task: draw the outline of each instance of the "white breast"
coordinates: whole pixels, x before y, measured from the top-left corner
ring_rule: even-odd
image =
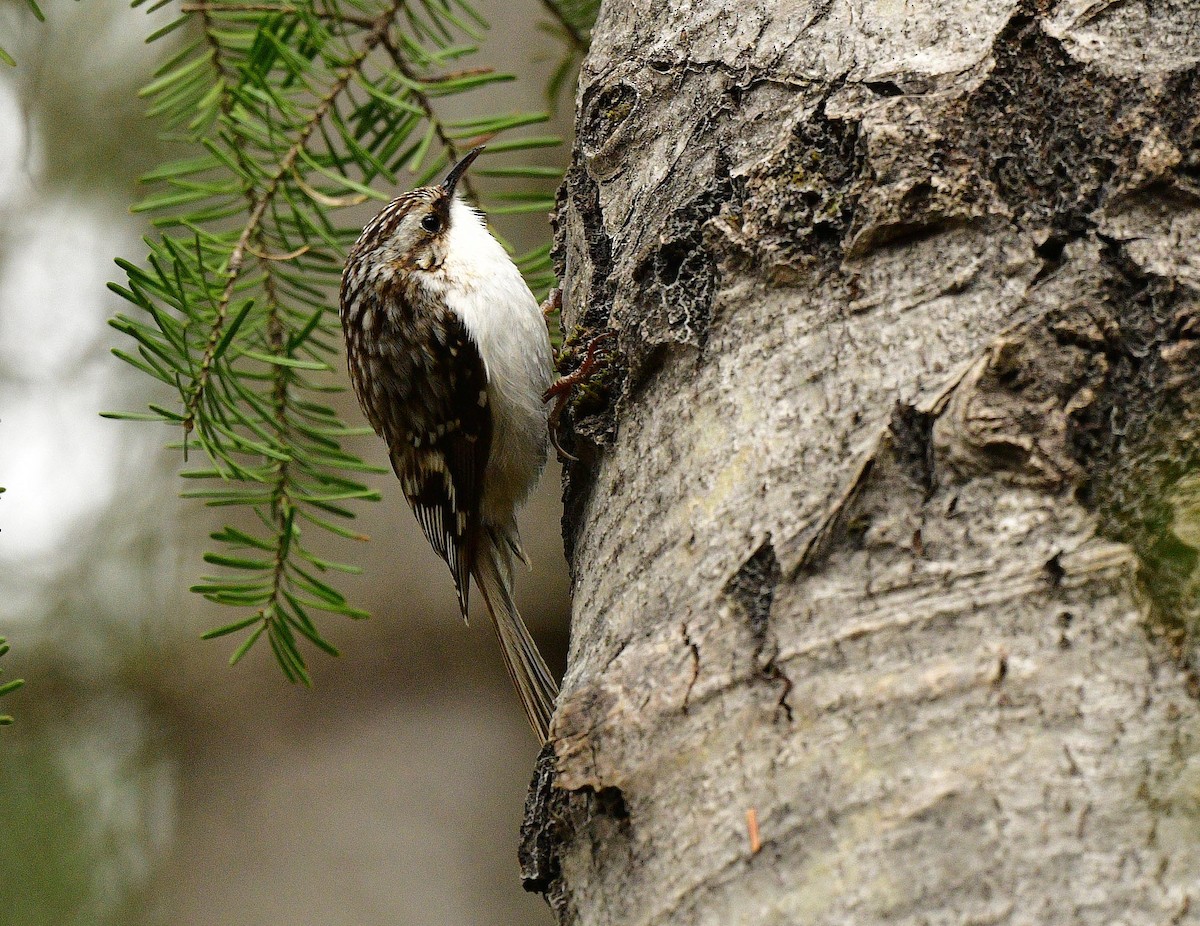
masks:
[[[484,488],[483,513],[486,520],[499,526],[507,526],[516,507],[520,505],[539,477],[547,456],[547,410],[541,396],[553,380],[552,357],[546,324],[538,304],[513,262],[474,210],[456,198],[452,206],[445,260],[438,275],[444,288],[446,304],[460,316],[478,347],[488,373],[488,399],[493,412],[493,436]]]

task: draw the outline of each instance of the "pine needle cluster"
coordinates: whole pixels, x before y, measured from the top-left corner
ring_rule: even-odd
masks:
[[[16,679],[5,683],[0,683],[0,698],[14,691],[23,686],[24,682],[20,679]],[[0,657],[5,656],[10,649],[4,637],[0,637]],[[12,717],[7,715],[0,715],[0,726],[8,725],[12,723]]]

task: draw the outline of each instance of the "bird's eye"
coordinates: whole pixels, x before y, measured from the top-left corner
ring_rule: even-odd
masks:
[[[431,233],[435,233],[440,230],[442,223],[441,217],[436,213],[428,213],[421,221],[422,228]]]

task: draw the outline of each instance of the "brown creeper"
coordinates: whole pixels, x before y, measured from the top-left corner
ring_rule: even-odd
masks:
[[[465,620],[471,579],[479,586],[498,636],[505,662],[533,729],[545,742],[557,688],[512,599],[514,556],[525,562],[514,515],[536,482],[548,457],[547,413],[542,398],[553,380],[551,346],[539,306],[511,259],[486,228],[482,215],[455,196],[456,184],[482,150],[474,148],[453,167],[440,185],[418,189],[394,199],[366,226],[350,252],[342,277],[340,311],[353,387],[367,419],[388,445],[392,466],[429,542],[450,567]]]

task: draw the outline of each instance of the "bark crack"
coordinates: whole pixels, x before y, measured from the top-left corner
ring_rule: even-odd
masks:
[[[691,694],[700,674],[700,653],[698,644],[691,638],[687,623],[683,622],[680,626],[684,641],[692,660],[692,672],[685,691],[681,709],[684,714],[688,713]]]

